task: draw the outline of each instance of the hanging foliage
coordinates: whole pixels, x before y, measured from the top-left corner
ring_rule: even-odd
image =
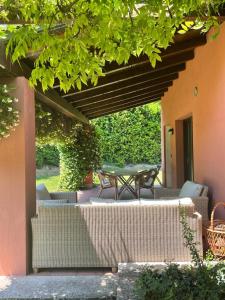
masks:
[[[19,123],[19,112],[15,106],[15,103],[18,102],[18,99],[14,98],[9,95],[9,90],[7,86],[8,85],[0,85],[0,140],[9,136],[10,136],[11,132],[15,130],[15,128]]]
[[[192,1],[188,0],[126,0],[106,1],[94,0],[89,1],[81,0],[52,1],[46,0],[2,0],[0,6],[0,23],[11,24],[7,26],[2,26],[0,30],[1,35],[7,37],[7,54],[10,54],[13,62],[32,55],[35,61],[31,77],[31,82],[34,86],[40,81],[44,90],[53,85],[57,77],[61,89],[67,91],[74,87],[80,90],[88,81],[97,85],[98,77],[104,75],[104,67],[107,62],[115,61],[120,64],[127,63],[131,55],[138,56],[146,53],[153,67],[161,60],[161,52],[174,42],[174,37],[177,32],[183,34],[190,30],[200,29],[202,32],[206,32],[213,26],[218,28],[220,11],[223,7],[225,0],[211,0],[207,1],[199,0]]]
[[[86,177],[90,170],[94,170],[100,167],[100,156],[99,139],[94,126],[85,124],[79,123],[54,110],[47,106],[37,102],[36,105],[36,135],[38,144],[52,144],[57,145],[60,155],[60,180],[59,187],[60,189],[73,191],[76,190],[83,185],[84,178]]]

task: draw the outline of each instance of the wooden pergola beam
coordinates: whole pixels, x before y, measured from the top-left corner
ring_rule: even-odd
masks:
[[[201,35],[193,38],[189,38],[185,40],[176,43],[176,36],[175,39],[174,44],[171,44],[166,50],[162,50],[161,54],[160,55],[163,59],[166,57],[178,54],[195,48],[196,47],[206,44],[207,40],[205,35]],[[139,57],[131,56],[127,64],[121,64],[120,66],[115,62],[107,63],[104,69],[104,74],[108,74],[111,72],[115,72],[124,70],[130,66],[128,65],[136,65],[144,63],[149,62],[149,59],[147,55],[142,55]]]
[[[39,99],[55,109],[59,111],[72,118],[84,123],[89,123],[89,121],[87,117],[83,115],[80,111],[75,108],[58,94],[55,90],[49,90],[45,92],[44,93],[40,85],[39,85],[34,88],[36,89],[35,90],[36,94]],[[31,68],[21,61],[20,64],[16,63],[12,64],[9,59],[6,58],[5,53],[5,45],[2,43],[0,43],[0,64],[3,69],[7,70],[8,74],[15,77],[19,76],[23,76],[27,78],[27,80],[30,76],[31,72]]]
[[[116,103],[112,103],[104,107],[99,107],[93,108],[85,113],[87,113],[87,115],[94,114],[98,112],[104,111],[109,109],[113,109],[117,107],[123,107],[131,105],[129,104],[139,103],[139,102],[160,97],[168,90],[166,88],[165,90],[154,92],[156,93],[150,93],[145,95],[141,95],[136,97],[125,100],[121,102]]]
[[[97,95],[74,101],[70,101],[77,107],[80,107],[85,106],[91,103],[96,103],[96,102],[108,99],[112,99],[113,97],[117,97],[121,95],[125,95],[132,92],[144,89],[150,87],[153,89],[156,87],[164,84],[164,85],[178,78],[178,74],[172,74],[172,75],[162,78],[164,79],[148,80],[143,82],[139,82],[135,84],[126,86],[121,88],[115,89],[109,92],[97,94]]]
[[[161,85],[153,88],[149,87],[145,89],[140,90],[125,94],[126,95],[121,95],[111,98],[96,102],[89,103],[88,105],[80,107],[81,111],[86,114],[86,112],[90,112],[89,111],[94,109],[112,105],[113,105],[117,104],[115,103],[126,102],[127,100],[136,99],[141,96],[149,95],[153,95],[162,91],[164,91],[168,90],[168,87],[172,85],[172,80],[171,82],[164,84]]]
[[[88,116],[93,115],[95,115],[102,112],[110,111],[115,109],[123,107],[121,108],[125,109],[127,106],[129,109],[129,106],[134,104],[136,105],[140,105],[140,103],[145,103],[145,101],[152,102],[152,99],[158,99],[162,97],[163,96],[163,92],[159,93],[157,93],[154,95],[148,97],[144,97],[138,98],[124,102],[116,103],[115,105],[111,105],[104,107],[100,107],[95,110],[95,109],[88,111],[87,114]]]
[[[189,50],[189,51],[176,55],[165,58],[162,62],[157,63],[155,68],[152,67],[148,61],[148,63],[139,65],[135,67],[132,67],[132,66],[124,71],[114,74],[108,74],[108,75],[104,77],[100,77],[98,81],[98,89],[100,86],[107,85],[105,84],[110,85],[121,81],[125,81],[134,77],[138,80],[139,77],[145,75],[161,70],[165,70],[173,66],[176,66],[194,58],[194,52],[193,50]],[[82,88],[83,91],[91,88],[83,85]]]
[[[169,67],[165,70],[155,70],[155,72],[145,74],[141,76],[128,78],[125,79],[117,82],[110,83],[106,85],[99,86],[93,87],[87,90],[80,90],[82,91],[76,93],[76,95],[72,94],[73,97],[70,97],[68,100],[72,101],[81,100],[87,99],[92,97],[111,93],[115,91],[140,84],[144,82],[148,82],[154,84],[154,82],[160,82],[165,79],[169,77],[170,78],[174,76],[176,76],[175,80],[178,76],[178,72],[185,70],[185,63],[181,63],[181,64],[175,66]]]
[[[128,106],[121,107],[108,110],[102,111],[103,112],[98,112],[94,114],[90,114],[88,117],[90,118],[88,119],[92,119],[100,117],[111,114],[125,110],[127,110],[131,108],[133,108],[147,104],[153,102],[160,100],[160,99],[162,96],[162,95],[154,99],[153,98],[151,99],[141,101],[134,104],[135,103],[133,103]]]

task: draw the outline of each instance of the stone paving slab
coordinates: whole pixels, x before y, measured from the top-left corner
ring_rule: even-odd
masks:
[[[47,300],[53,299],[56,300],[88,299],[92,300],[96,299],[116,299],[118,276],[113,274],[105,275],[86,275],[64,276],[24,276],[12,277],[0,276],[0,299],[16,299],[23,300],[27,299],[32,300],[36,299]]]

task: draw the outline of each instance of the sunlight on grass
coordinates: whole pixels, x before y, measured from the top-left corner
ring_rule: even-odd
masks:
[[[43,183],[47,188],[49,192],[55,192],[60,190],[58,188],[60,176],[58,175],[56,176],[46,176],[40,177],[37,179],[36,180],[36,185]],[[96,174],[94,174],[93,180],[95,185],[97,185],[99,184],[99,180]]]
[[[59,176],[54,176],[44,177],[38,178],[36,181],[36,185],[41,184],[41,183],[45,184],[45,185],[49,191],[50,192],[58,191],[58,185],[60,176],[58,175]]]

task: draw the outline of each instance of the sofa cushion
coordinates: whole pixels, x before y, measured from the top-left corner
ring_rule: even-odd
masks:
[[[39,184],[36,188],[36,200],[51,200],[51,197],[45,185],[43,184]]]
[[[95,205],[99,205],[110,204],[114,203],[116,201],[113,199],[105,199],[93,197],[92,197],[89,199],[91,204]]]
[[[140,199],[141,204],[144,205],[162,206],[180,206],[192,206],[194,205],[191,198],[185,197],[187,198],[177,199],[144,199]]]
[[[199,197],[201,194],[203,187],[201,184],[198,184],[190,181],[186,181],[182,187],[179,194],[179,197],[191,197],[189,198]]]
[[[60,204],[64,204],[69,203],[67,199],[58,199],[56,200],[37,200],[37,205],[40,206],[52,206]]]

